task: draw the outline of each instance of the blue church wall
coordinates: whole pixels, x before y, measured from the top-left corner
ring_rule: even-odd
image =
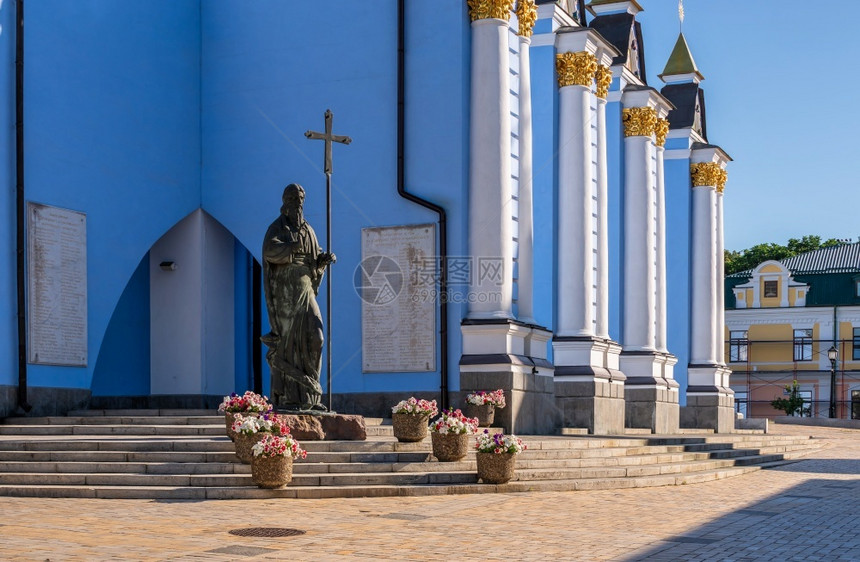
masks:
[[[141,261],[124,290],[107,327],[94,369],[91,389],[93,396],[141,396],[150,394],[150,321],[149,306],[150,294],[149,255],[147,254]]]
[[[606,107],[606,122],[608,174],[608,219],[609,273],[609,334],[612,340],[623,344],[622,331],[623,293],[622,287],[623,237],[624,190],[623,186],[624,178],[624,142],[622,120],[622,104],[618,102],[609,102]],[[611,86],[617,90],[618,80],[616,79]]]
[[[5,312],[0,319],[0,385],[17,385],[16,266],[15,241],[16,237],[15,200],[16,171],[15,166],[15,69],[14,65],[15,51],[15,21],[14,2],[7,1],[0,4],[0,109],[0,173],[0,181],[5,187],[4,196],[0,198],[0,223],[2,223],[2,234],[0,238],[5,241],[0,247],[0,309]]]
[[[666,195],[666,234],[667,294],[671,296],[667,303],[667,349],[679,359],[674,368],[674,378],[680,385],[680,400],[682,405],[686,404],[687,372],[690,356],[690,293],[691,242],[692,190],[690,183],[689,159],[664,159],[664,168]]]
[[[30,365],[29,385],[89,389],[95,362],[107,325],[126,285],[151,245],[176,222],[200,205],[199,163],[200,157],[198,100],[200,95],[199,4],[196,0],[178,0],[167,3],[47,0],[27,4],[26,67],[26,164],[27,200],[87,212],[88,342],[90,366],[83,368]]]
[[[248,389],[253,389],[253,344],[252,340],[253,326],[253,256],[237,239],[234,243],[234,261],[235,277],[234,284],[235,354],[235,373],[234,390],[241,391]],[[261,342],[256,344],[262,346]]]
[[[558,89],[555,74],[555,48],[551,45],[530,48],[532,70],[533,153],[534,270],[534,306],[535,320],[539,325],[552,329],[555,324],[555,287],[557,256],[557,224],[558,218],[556,213],[557,187],[558,99]],[[553,349],[549,346],[550,358]],[[539,25],[548,20],[540,20]]]
[[[278,215],[284,186],[295,181],[306,189],[305,217],[314,227],[321,244],[325,246],[325,177],[322,172],[323,142],[304,139],[307,129],[322,130],[324,110],[334,112],[334,133],[352,136],[350,146],[334,145],[331,248],[339,257],[333,268],[332,376],[334,392],[439,390],[438,356],[436,373],[361,373],[361,302],[353,287],[353,273],[361,259],[361,229],[367,227],[436,222],[436,215],[398,196],[396,175],[397,39],[396,2],[389,2],[386,9],[367,3],[301,3],[227,1],[201,4],[202,62],[201,123],[202,139],[202,205],[259,260],[264,231]],[[449,255],[466,254],[469,62],[469,26],[461,0],[429,3],[406,2],[406,190],[447,208]],[[456,366],[460,355],[459,324],[466,307],[453,303],[449,307],[449,365]],[[327,310],[322,286],[319,300],[324,318]],[[453,368],[450,389],[459,389]]]

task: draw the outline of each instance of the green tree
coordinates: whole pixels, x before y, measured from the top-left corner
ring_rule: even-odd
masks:
[[[771,406],[776,409],[785,412],[785,415],[792,416],[798,413],[802,416],[809,415],[809,409],[803,407],[804,401],[799,392],[799,386],[797,380],[793,380],[791,385],[786,385],[785,389],[788,394],[788,398],[776,398],[771,402]]]

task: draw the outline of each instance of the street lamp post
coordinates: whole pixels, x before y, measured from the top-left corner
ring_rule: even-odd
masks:
[[[830,399],[829,414],[830,418],[836,418],[836,391],[835,387],[836,383],[836,363],[838,354],[838,350],[833,344],[829,350],[828,348],[827,355],[831,365]]]

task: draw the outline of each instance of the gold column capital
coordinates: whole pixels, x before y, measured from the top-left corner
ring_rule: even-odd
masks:
[[[656,141],[656,145],[660,147],[664,147],[667,135],[669,131],[670,125],[667,119],[658,118],[656,124],[655,131]]]
[[[594,79],[598,66],[596,57],[592,54],[585,51],[579,52],[567,52],[556,55],[556,68],[559,87],[575,85],[590,87]]]
[[[698,163],[691,164],[690,169],[692,181],[694,187],[701,186],[715,186],[719,192],[722,192],[727,178],[727,172],[721,168],[719,164],[712,162]]]
[[[531,37],[533,33],[533,28],[537,19],[537,8],[534,0],[518,0],[515,12],[517,16],[519,25],[519,35],[523,37]]]
[[[501,19],[509,22],[511,12],[513,9],[514,0],[467,0],[467,5],[469,10],[471,21],[486,19]]]
[[[657,113],[655,109],[650,107],[634,107],[630,108],[624,108],[622,112],[622,122],[624,126],[624,133],[625,137],[636,136],[649,136],[655,133],[657,122]]]
[[[598,98],[605,100],[607,97],[608,93],[613,77],[611,69],[606,66],[598,64],[595,77],[596,83],[596,94]]]

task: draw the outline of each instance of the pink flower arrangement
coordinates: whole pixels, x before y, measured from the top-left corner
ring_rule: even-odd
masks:
[[[490,404],[498,408],[505,408],[506,403],[503,389],[499,389],[491,392],[483,391],[468,394],[466,398],[467,403],[474,405],[481,405]]]
[[[218,409],[219,412],[239,413],[256,412],[266,412],[271,410],[271,406],[268,402],[268,398],[255,393],[251,391],[247,391],[242,395],[232,393],[224,398]]]
[[[466,417],[459,409],[450,409],[443,412],[439,419],[432,423],[430,427],[431,431],[441,434],[473,434],[477,432],[478,424],[478,419]]]
[[[408,399],[400,402],[392,408],[392,413],[399,413],[425,415],[431,417],[437,415],[438,411],[436,400],[429,401],[421,399],[417,399],[413,396]]]
[[[501,433],[497,433],[492,436],[489,435],[489,430],[485,429],[483,433],[478,435],[476,442],[476,448],[478,452],[501,454],[508,453],[517,455],[527,449],[527,447],[520,438],[514,435],[506,435]]]
[[[253,445],[252,450],[254,457],[272,458],[273,457],[285,457],[289,455],[292,459],[296,459],[300,457],[303,459],[307,457],[307,452],[301,448],[299,442],[292,437],[287,429],[286,433],[279,435],[269,434]]]

